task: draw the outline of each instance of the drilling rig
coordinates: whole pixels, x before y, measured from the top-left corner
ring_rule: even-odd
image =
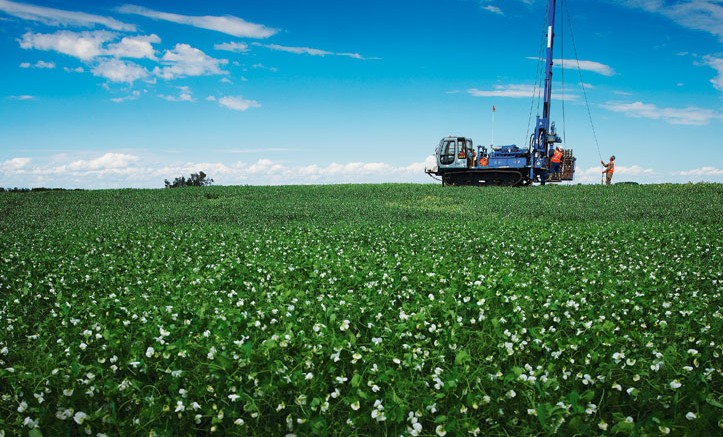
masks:
[[[562,155],[557,157],[560,163],[558,172],[552,173],[551,158],[561,140],[550,117],[552,89],[553,48],[554,36],[556,0],[548,0],[547,27],[547,37],[542,115],[537,114],[534,132],[530,135],[529,142],[526,148],[514,145],[492,146],[488,149],[485,145],[475,147],[471,138],[462,136],[449,136],[442,139],[436,149],[436,166],[424,170],[431,176],[441,178],[442,185],[468,185],[527,186],[536,183],[541,184],[573,180],[575,165],[573,150],[560,148]]]

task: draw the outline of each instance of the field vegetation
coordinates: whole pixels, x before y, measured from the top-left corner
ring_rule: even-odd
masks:
[[[53,191],[0,194],[0,435],[60,436],[65,435],[392,435],[719,435],[723,430],[723,297],[723,186],[716,184],[632,186],[552,186],[523,189],[448,187],[425,185],[355,185],[274,187],[197,187],[172,190]]]

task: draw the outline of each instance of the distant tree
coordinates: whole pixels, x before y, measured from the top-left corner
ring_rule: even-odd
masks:
[[[215,181],[212,179],[207,179],[207,175],[202,170],[198,173],[193,173],[187,178],[183,176],[175,178],[172,184],[168,179],[164,180],[165,188],[174,188],[183,187],[198,186],[196,187],[205,186],[209,186]]]

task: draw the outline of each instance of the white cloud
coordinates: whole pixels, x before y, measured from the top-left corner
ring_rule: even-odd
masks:
[[[0,163],[0,172],[14,172],[18,171],[27,166],[31,162],[31,158],[21,157],[13,158]]]
[[[578,61],[574,60],[556,59],[553,61],[556,66],[562,66],[566,69],[578,69],[585,71],[589,71],[606,76],[612,76],[616,73],[610,66],[594,61],[582,60]]]
[[[267,48],[271,50],[297,54],[304,54],[312,56],[330,56],[328,55],[350,57],[355,59],[366,60],[363,56],[357,53],[336,52],[332,52],[324,50],[306,47],[285,46],[276,44],[265,44],[255,43],[253,45]]]
[[[713,56],[709,55],[704,57],[704,62],[716,71],[716,76],[710,81],[716,90],[723,92],[723,58]]]
[[[513,84],[509,85],[495,85],[492,90],[481,90],[474,88],[468,89],[467,93],[473,96],[480,97],[497,97],[520,98],[532,98],[536,92],[540,94],[543,93],[539,89],[531,85],[517,84]],[[578,96],[573,94],[568,93],[563,96],[566,101],[577,100]],[[562,100],[562,96],[553,92],[553,99]]]
[[[144,79],[149,75],[148,71],[143,67],[137,64],[130,62],[122,61],[118,59],[107,59],[99,62],[91,71],[94,76],[101,77],[113,82],[132,84],[134,81]]]
[[[214,98],[210,98],[206,100],[217,100],[220,105],[229,109],[240,111],[245,111],[248,109],[262,107],[257,101],[244,99],[242,96],[224,96],[226,97]]]
[[[561,68],[575,70],[579,69],[583,71],[589,71],[606,76],[612,76],[616,73],[610,66],[594,61],[568,59],[559,58],[557,59],[553,59],[553,66]],[[542,60],[537,57],[527,57],[527,59],[539,61]]]
[[[79,67],[74,68],[64,67],[64,71],[70,73],[84,73],[85,71],[85,69],[84,68],[79,66]]]
[[[708,176],[723,176],[723,169],[719,169],[715,167],[709,166],[705,166],[699,168],[688,170],[674,172],[673,174],[677,176],[697,176],[701,177]]]
[[[530,85],[496,85],[493,90],[481,90],[474,88],[468,90],[468,93],[474,96],[481,97],[502,97],[525,98],[529,98],[533,96],[535,88]]]
[[[36,64],[31,64],[27,62],[20,63],[20,67],[25,69],[29,68],[46,69],[55,69],[57,65],[53,62],[46,62],[41,60],[34,63]]]
[[[165,100],[173,102],[194,102],[190,88],[186,86],[178,86],[179,92],[178,96],[168,95],[159,95],[159,97]]]
[[[695,0],[677,1],[673,2],[661,0],[613,0],[614,2],[627,7],[638,8],[667,17],[681,26],[710,33],[716,36],[723,42],[723,3],[719,0]]]
[[[20,101],[34,100],[37,98],[36,97],[31,95],[19,95],[15,96],[10,96],[8,97],[12,100],[22,100]]]
[[[58,172],[67,171],[81,172],[86,171],[96,171],[112,169],[119,169],[127,167],[139,160],[138,156],[128,154],[108,152],[97,158],[89,160],[77,160],[70,163],[57,169]]]
[[[112,40],[116,37],[116,34],[108,31],[85,31],[81,32],[59,31],[51,34],[40,34],[29,32],[25,33],[20,41],[20,46],[24,49],[51,50],[78,58],[82,60],[87,61],[104,54],[103,44]]]
[[[0,0],[0,10],[10,15],[26,20],[41,22],[48,25],[57,26],[72,26],[91,27],[96,25],[100,25],[118,31],[135,31],[136,27],[134,25],[121,22],[111,17],[106,17],[79,12],[43,7],[22,3],[13,2],[5,0]]]
[[[499,7],[490,5],[486,6],[483,6],[482,9],[494,14],[500,15],[504,15],[502,11]]]
[[[192,47],[187,44],[176,44],[175,49],[166,51],[160,61],[163,67],[155,67],[153,71],[154,74],[164,79],[173,79],[182,77],[227,74],[229,73],[220,67],[228,62],[226,59],[216,59],[209,56],[200,50]]]
[[[127,101],[137,100],[140,96],[141,95],[140,91],[136,90],[135,90],[129,95],[124,97],[116,98],[112,98],[111,101],[115,103],[121,103]]]
[[[266,38],[277,33],[279,31],[262,25],[248,22],[240,18],[233,16],[190,16],[158,11],[134,5],[127,4],[118,8],[118,11],[122,13],[139,15],[156,20],[168,21],[172,22],[220,32],[238,37],[255,38]]]
[[[227,51],[233,52],[242,53],[248,52],[249,48],[248,44],[244,43],[236,42],[226,42],[228,43],[215,44],[213,49]]]
[[[155,33],[147,36],[124,37],[120,42],[108,45],[105,54],[121,58],[139,58],[137,59],[147,58],[152,60],[156,60],[155,50],[153,48],[152,44],[161,42],[161,39]]]
[[[609,102],[601,106],[609,111],[624,113],[627,117],[661,120],[674,125],[707,125],[711,120],[722,117],[711,110],[694,107],[689,107],[680,109],[676,108],[660,108],[653,104],[645,103],[639,101],[631,103],[621,103]]]

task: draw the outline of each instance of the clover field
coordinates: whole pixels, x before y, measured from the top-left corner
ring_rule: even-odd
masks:
[[[720,435],[723,431],[723,186],[719,184],[674,185],[554,186],[527,188],[455,188],[427,185],[354,185],[0,193],[0,435],[60,436],[67,435],[427,435]]]

